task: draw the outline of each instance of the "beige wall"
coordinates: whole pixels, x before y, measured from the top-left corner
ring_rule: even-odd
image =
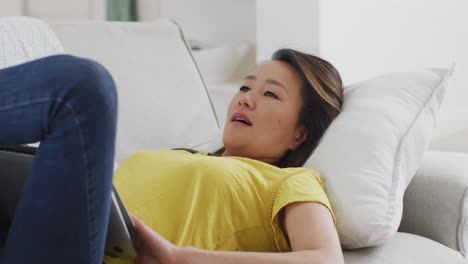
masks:
[[[0,2],[0,16],[30,16],[39,18],[50,21],[77,20],[105,20],[106,11],[105,6],[106,0],[4,0]]]
[[[23,14],[23,1],[17,0],[12,0],[8,1],[1,1],[0,4],[0,16],[19,15]]]

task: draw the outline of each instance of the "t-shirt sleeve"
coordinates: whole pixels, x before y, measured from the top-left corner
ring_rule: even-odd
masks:
[[[305,170],[290,175],[286,177],[279,183],[277,185],[273,192],[273,199],[271,221],[278,250],[281,252],[291,250],[285,239],[280,228],[278,218],[278,214],[282,208],[291,203],[298,202],[313,202],[322,204],[329,210],[335,223],[336,223],[334,214],[326,194],[323,180],[317,172],[310,170]]]

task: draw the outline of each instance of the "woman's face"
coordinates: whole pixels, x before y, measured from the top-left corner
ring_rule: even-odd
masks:
[[[274,164],[280,160],[288,149],[294,149],[304,142],[307,136],[307,132],[303,127],[298,125],[299,114],[302,104],[301,93],[302,81],[299,75],[289,64],[279,61],[270,61],[259,66],[255,71],[245,78],[238,92],[232,99],[229,105],[223,137],[225,149],[223,156],[238,156],[250,158]]]

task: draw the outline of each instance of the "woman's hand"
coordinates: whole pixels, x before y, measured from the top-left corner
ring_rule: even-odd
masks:
[[[130,214],[130,217],[134,225],[137,234],[140,240],[139,248],[137,248],[138,253],[137,262],[143,264],[152,264],[156,263],[165,264],[179,264],[186,263],[182,255],[182,248],[178,247],[174,245],[149,227],[145,224],[139,219],[135,216]]]

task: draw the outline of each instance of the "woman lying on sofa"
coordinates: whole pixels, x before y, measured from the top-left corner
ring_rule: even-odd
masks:
[[[343,100],[342,82],[338,72],[330,63],[317,57],[288,49],[282,49],[273,54],[271,61],[262,64],[244,80],[238,92],[231,100],[223,136],[224,147],[215,153],[208,153],[178,150],[143,151],[130,156],[119,166],[115,176],[115,184],[129,211],[133,213],[132,220],[142,242],[138,255],[138,263],[209,263],[344,263],[331,207],[325,193],[322,178],[315,171],[301,167],[311,154],[333,119],[339,114]],[[117,111],[117,96],[112,78],[103,67],[92,61],[65,55],[57,55],[0,70],[0,144],[20,144],[41,141],[12,224],[0,263],[101,263],[103,259],[113,174],[113,164]],[[124,260],[106,258],[106,263],[116,263]]]

